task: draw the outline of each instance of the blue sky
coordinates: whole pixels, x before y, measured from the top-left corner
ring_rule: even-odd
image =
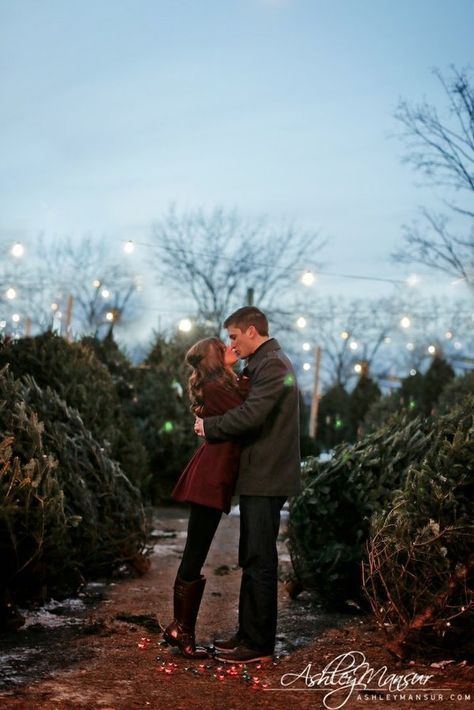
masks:
[[[473,63],[474,1],[468,0],[104,0],[0,0],[0,155],[0,239],[33,240],[40,231],[52,236],[90,234],[117,239],[147,240],[152,222],[174,201],[179,208],[221,205],[238,208],[245,216],[266,214],[273,220],[288,219],[304,227],[319,229],[331,242],[321,255],[329,271],[370,275],[399,275],[388,256],[401,239],[401,225],[412,220],[418,205],[438,206],[438,196],[430,189],[417,186],[419,179],[401,161],[403,145],[390,136],[398,129],[392,115],[400,97],[414,102],[424,98],[443,107],[443,94],[431,71],[435,66],[447,73],[450,63],[461,68]],[[331,279],[321,281],[322,294],[373,295],[381,286]]]

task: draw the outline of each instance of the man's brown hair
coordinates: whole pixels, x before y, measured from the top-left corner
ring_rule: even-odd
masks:
[[[240,308],[227,317],[224,323],[224,328],[233,327],[239,328],[244,333],[252,324],[260,336],[269,336],[268,320],[264,313],[254,306],[246,306],[241,308]]]

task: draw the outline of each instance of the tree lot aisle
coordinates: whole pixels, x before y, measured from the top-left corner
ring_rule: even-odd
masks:
[[[275,662],[261,666],[232,667],[219,664],[211,659],[204,664],[182,658],[168,647],[160,646],[161,636],[157,631],[145,628],[137,617],[141,615],[167,623],[172,611],[172,585],[185,539],[186,509],[170,508],[157,510],[157,538],[150,571],[142,577],[120,581],[108,588],[106,598],[91,612],[86,613],[77,629],[21,631],[0,640],[0,656],[23,653],[25,660],[15,685],[4,684],[1,676],[0,706],[5,709],[100,708],[104,710],[170,706],[178,710],[186,708],[218,708],[239,709],[250,705],[256,708],[324,708],[323,699],[332,687],[307,689],[302,679],[290,687],[299,689],[281,691],[280,679],[285,672],[299,674],[311,663],[311,675],[319,673],[335,658],[350,651],[364,652],[369,665],[376,670],[386,665],[389,673],[402,675],[414,672],[433,676],[426,687],[451,689],[434,693],[438,700],[411,700],[405,690],[405,701],[383,698],[354,692],[343,707],[349,708],[400,706],[404,708],[468,708],[474,699],[472,666],[458,662],[435,668],[427,661],[398,662],[385,650],[383,633],[376,629],[370,617],[330,614],[313,605],[307,592],[291,602],[281,582],[279,592],[279,624]],[[211,642],[214,632],[233,632],[237,612],[240,572],[237,566],[238,516],[223,518],[204,571],[208,580],[197,628],[197,640]],[[288,572],[288,551],[286,545],[286,520],[282,520],[279,544],[282,577]],[[326,698],[327,705],[334,708],[345,696]],[[418,691],[422,698],[431,695],[421,684]],[[41,646],[37,659],[30,651]]]

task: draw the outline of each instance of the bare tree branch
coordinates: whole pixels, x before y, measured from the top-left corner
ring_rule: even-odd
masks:
[[[444,198],[444,203],[449,209],[466,223],[463,233],[452,233],[448,228],[448,219],[424,209],[420,210],[423,226],[416,222],[404,228],[404,246],[393,255],[394,260],[404,263],[418,263],[464,281],[470,288],[474,287],[474,86],[466,70],[459,71],[452,67],[452,76],[448,82],[437,69],[435,73],[447,96],[449,115],[447,119],[440,118],[437,109],[426,102],[414,107],[401,100],[394,117],[405,127],[401,136],[408,146],[405,161],[427,177],[429,184],[451,188],[467,197],[468,204],[459,204],[451,198]]]
[[[271,227],[264,218],[252,221],[243,219],[235,210],[228,212],[219,207],[208,213],[198,209],[178,214],[173,205],[164,217],[158,220],[153,227],[152,265],[159,283],[168,285],[194,302],[198,317],[211,322],[218,333],[223,321],[230,311],[246,303],[249,289],[253,291],[254,303],[271,314],[279,311],[299,275],[312,263],[313,267],[319,265],[312,256],[322,248],[322,241],[316,232],[301,233],[291,226],[281,230]]]

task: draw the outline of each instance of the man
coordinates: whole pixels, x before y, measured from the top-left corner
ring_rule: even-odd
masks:
[[[241,436],[243,445],[236,491],[240,496],[240,525],[239,564],[242,570],[239,604],[239,628],[231,639],[224,641],[215,641],[216,658],[222,662],[245,663],[270,659],[274,649],[277,618],[277,582],[278,560],[276,544],[280,520],[280,512],[287,497],[300,493],[299,400],[295,371],[275,339],[269,337],[267,317],[258,309],[250,306],[239,309],[228,317],[225,322],[233,350],[240,359],[248,359],[246,370],[251,386],[249,396],[243,404],[220,415],[204,419],[196,418],[195,432],[212,442]]]

